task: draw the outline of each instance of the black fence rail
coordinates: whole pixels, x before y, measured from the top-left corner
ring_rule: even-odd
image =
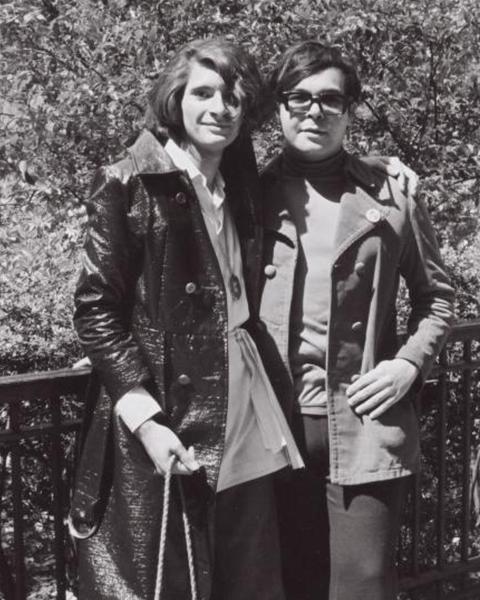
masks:
[[[75,548],[67,533],[66,516],[75,460],[76,443],[80,429],[85,398],[88,393],[89,371],[85,369],[37,373],[0,378],[0,598],[7,600],[75,600]],[[457,324],[432,376],[418,400],[423,442],[423,469],[413,482],[401,537],[398,559],[401,579],[401,600],[447,600],[480,599],[480,527],[477,523],[477,511],[480,501],[476,480],[480,468],[477,457],[480,446],[480,403],[476,401],[480,393],[480,320]]]
[[[71,369],[0,378],[0,485],[1,495],[0,596],[8,600],[23,600],[27,598],[38,600],[74,598],[74,548],[66,530],[66,517],[75,459],[76,440],[80,431],[83,402],[88,389],[89,371],[84,369],[77,371]]]

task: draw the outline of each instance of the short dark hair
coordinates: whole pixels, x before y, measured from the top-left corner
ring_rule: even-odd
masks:
[[[148,127],[161,136],[171,136],[180,140],[184,134],[181,102],[190,72],[192,61],[213,70],[221,76],[230,90],[239,90],[243,109],[243,119],[242,130],[248,132],[262,121],[265,111],[262,101],[265,83],[252,56],[240,46],[221,38],[202,40],[196,40],[182,47],[166,65],[159,75],[150,95],[146,118]]]
[[[287,49],[280,59],[270,78],[271,91],[277,99],[282,92],[291,90],[302,80],[324,70],[334,67],[339,69],[345,74],[345,95],[353,102],[358,102],[361,94],[361,86],[359,77],[353,61],[342,53],[338,47],[325,45],[314,40],[297,43]]]

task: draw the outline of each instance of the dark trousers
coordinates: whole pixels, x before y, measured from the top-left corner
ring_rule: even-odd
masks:
[[[409,477],[352,486],[332,485],[328,479],[328,417],[299,416],[294,423],[294,431],[306,463],[306,471],[294,473],[290,480],[279,481],[277,492],[285,588],[288,600],[395,600],[397,583],[395,564],[396,546],[401,522],[402,510],[408,489]]]
[[[266,476],[226,490],[216,494],[214,531],[213,584],[212,600],[284,600],[282,581],[277,517],[273,484],[273,476]]]

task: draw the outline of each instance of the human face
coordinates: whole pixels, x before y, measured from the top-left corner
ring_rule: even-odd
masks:
[[[237,91],[229,89],[220,75],[213,70],[203,66],[196,62],[192,62],[190,72],[181,103],[183,122],[185,133],[185,143],[193,145],[200,155],[218,155],[235,140],[239,133],[243,118],[241,99]]]
[[[344,114],[336,116],[324,116],[320,107],[314,101],[308,111],[295,113],[287,110],[283,104],[279,105],[280,119],[285,141],[286,147],[291,150],[305,160],[322,160],[336,153],[341,149],[350,118],[348,109]],[[345,75],[341,70],[335,67],[331,67],[314,74],[300,81],[292,90],[308,92],[314,96],[319,94],[332,93],[345,94]]]

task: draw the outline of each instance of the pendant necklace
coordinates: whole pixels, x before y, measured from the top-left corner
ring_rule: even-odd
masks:
[[[227,236],[227,222],[229,227],[231,226],[227,219],[225,220],[223,230],[222,240],[218,236],[218,246],[224,259],[224,262],[227,268],[228,274],[228,286],[231,294],[234,300],[240,300],[242,293],[242,289],[240,279],[233,271],[232,264],[230,260],[230,253]],[[222,246],[222,241],[223,241],[225,245],[225,252]]]
[[[229,280],[229,287],[233,297],[236,300],[240,299],[241,295],[241,286],[239,278],[233,273],[231,273]]]

